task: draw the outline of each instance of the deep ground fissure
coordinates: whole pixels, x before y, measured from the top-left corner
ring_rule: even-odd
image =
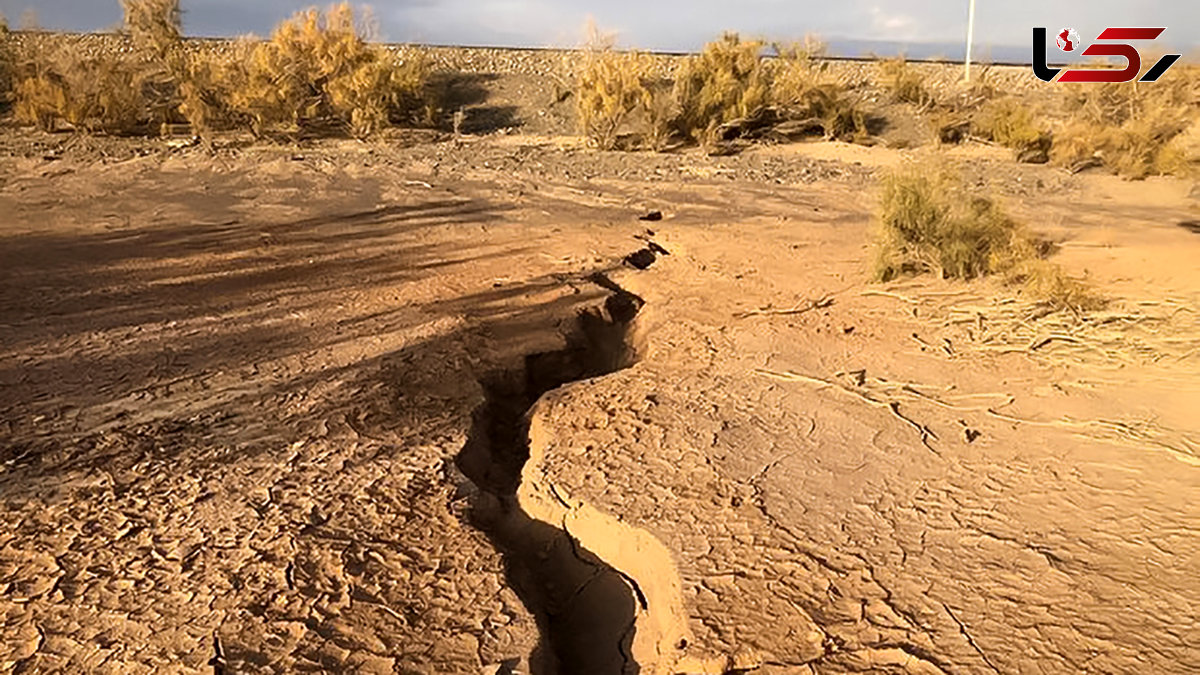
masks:
[[[613,373],[636,364],[637,352],[631,340],[633,323],[645,302],[599,273],[589,279],[609,292],[603,302],[578,314],[564,335],[562,349],[525,354],[511,367],[500,369],[481,379],[486,401],[476,410],[472,432],[455,464],[478,489],[471,503],[471,518],[504,556],[508,581],[539,622],[540,642],[528,662],[534,675],[551,675],[556,673],[605,674],[638,673],[639,667],[631,655],[638,603],[646,604],[636,582],[591,552],[569,534],[563,523],[548,523],[529,516],[516,498],[523,470],[530,456],[528,412],[544,394],[564,385]]]

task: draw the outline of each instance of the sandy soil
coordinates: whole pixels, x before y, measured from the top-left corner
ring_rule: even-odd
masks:
[[[1190,673],[1200,670],[1200,424],[1200,280],[1195,263],[1200,192],[1171,178],[1137,183],[1018,165],[987,147],[950,152],[1019,217],[1059,244],[1055,260],[1090,279],[1113,302],[1092,316],[1039,315],[1017,291],[992,282],[865,282],[874,173],[923,152],[817,144],[755,149],[736,157],[594,153],[570,138],[506,135],[365,145],[331,141],[288,147],[165,148],[162,144],[6,135],[0,183],[0,670],[16,672],[841,673]]]

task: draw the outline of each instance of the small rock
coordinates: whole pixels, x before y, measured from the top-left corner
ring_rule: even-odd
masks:
[[[764,665],[764,660],[758,650],[749,647],[743,646],[733,655],[729,657],[728,663],[726,668],[727,672],[740,673],[744,673],[759,669]]]
[[[1039,148],[1030,148],[1020,152],[1017,157],[1017,161],[1021,163],[1038,164],[1046,164],[1049,160],[1049,156],[1046,150]]]
[[[644,270],[653,265],[657,258],[657,254],[649,248],[643,248],[626,256],[624,260],[626,263],[639,270]]]

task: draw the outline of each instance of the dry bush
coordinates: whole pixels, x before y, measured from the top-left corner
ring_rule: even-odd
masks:
[[[972,121],[968,114],[953,108],[940,108],[932,110],[927,119],[929,126],[933,131],[938,142],[948,144],[956,144],[968,139],[972,133]]]
[[[1043,145],[1048,145],[1048,132],[1037,123],[1027,104],[1013,98],[1004,97],[991,100],[983,104],[971,122],[972,131],[977,135],[1018,151]]]
[[[993,274],[1001,275],[1006,283],[1022,286],[1027,296],[1037,304],[1052,310],[1067,309],[1080,312],[1099,308],[1105,303],[1085,282],[1066,275],[1060,267],[1045,260],[1050,247],[1031,236],[1024,227],[1007,216],[994,201],[971,193],[962,182],[939,166],[913,166],[884,176],[879,219],[875,233],[875,263],[873,273],[876,280],[887,281],[906,274],[935,273],[943,278],[970,279]]]
[[[14,93],[16,118],[21,122],[33,124],[45,130],[56,130],[64,123],[72,128],[86,131],[122,134],[141,133],[169,120],[175,115],[175,70],[171,58],[180,52],[179,13],[178,0],[123,0],[127,29],[134,44],[132,53],[90,53],[79,42],[70,40],[39,41],[30,47],[26,56],[16,68]]]
[[[878,63],[879,80],[881,85],[895,101],[923,106],[928,106],[934,104],[934,96],[926,84],[925,79],[918,71],[910,66],[904,57],[884,60]]]
[[[124,27],[133,41],[134,47],[145,55],[161,61],[176,57],[182,46],[181,13],[179,0],[120,0],[124,15]]]
[[[780,58],[767,61],[762,60],[763,42],[742,40],[735,34],[727,34],[682,64],[673,85],[653,75],[654,60],[645,54],[616,52],[607,40],[593,29],[582,59],[567,65],[575,73],[578,117],[581,129],[591,142],[606,150],[617,146],[620,138],[636,134],[647,149],[662,150],[676,136],[690,137],[712,151],[726,151],[740,140],[760,138],[786,139],[823,129],[827,138],[857,140],[867,134],[866,117],[859,102],[847,94],[847,89],[826,74],[826,64],[818,59],[824,47],[811,38],[794,46],[774,46]]]
[[[859,102],[850,96],[844,86],[828,76],[828,61],[819,60],[825,51],[825,45],[809,36],[804,42],[795,45],[774,47],[779,55],[770,71],[770,102],[788,111],[790,117],[816,119],[824,130],[827,139],[858,140],[868,135],[866,116]]]
[[[31,49],[29,56],[18,65],[14,95],[15,101],[14,113],[19,122],[35,125],[43,130],[54,131],[64,122],[74,128],[87,131],[124,134],[144,131],[150,121],[145,92],[147,70],[132,56],[97,56],[88,54],[78,42],[64,42],[54,46],[40,45]]]
[[[635,52],[619,52],[607,47],[600,48],[590,47],[584,51],[582,64],[578,72],[575,92],[579,124],[584,135],[599,148],[606,150],[614,148],[621,132],[628,129],[627,123],[640,112],[649,111],[654,100],[647,76],[649,69],[646,55]]]
[[[917,167],[884,176],[876,248],[875,278],[885,281],[909,273],[934,272],[944,278],[972,278],[998,271],[999,260],[1014,249],[1014,240],[1020,236],[1020,228],[987,198],[967,195],[959,184],[942,171]]]
[[[771,96],[769,75],[761,59],[764,44],[759,41],[744,41],[735,33],[727,33],[722,38],[707,45],[700,54],[687,59],[681,67],[675,83],[675,96],[679,106],[679,122],[681,130],[704,143],[710,141],[717,125],[748,116],[768,104]]]
[[[411,58],[401,63],[385,49],[368,43],[356,23],[353,10],[348,3],[341,3],[323,13],[314,9],[301,12],[279,26],[269,40],[255,44],[249,52],[243,71],[224,73],[228,90],[228,108],[251,121],[255,133],[281,128],[292,130],[338,126],[357,136],[366,136],[385,126],[395,117],[414,114],[424,100],[424,89],[428,75],[428,64],[421,58]]]
[[[1116,173],[1134,179],[1155,175],[1187,173],[1199,158],[1189,155],[1178,141],[1187,130],[1200,122],[1200,107],[1196,106],[1200,90],[1197,86],[1194,69],[1178,66],[1157,83],[1108,83],[1097,85],[1071,85],[1066,88],[1063,101],[1069,119],[1056,134],[1051,157],[1056,163],[1067,166],[1097,160]]]
[[[774,67],[771,73],[771,98],[773,102],[785,104],[805,100],[812,90],[833,82],[828,76],[828,62],[820,59],[827,51],[826,45],[813,36],[807,36],[803,41],[791,44],[778,44],[772,45],[778,57],[773,63]]]
[[[15,58],[8,34],[9,33],[7,21],[2,13],[0,13],[0,109],[5,109],[10,105],[12,98],[13,80],[15,73]]]
[[[1027,298],[1036,304],[1052,310],[1068,310],[1078,313],[1102,309],[1108,302],[1083,280],[1067,275],[1059,265],[1037,258],[1029,258],[1005,272],[1005,279],[1007,283],[1021,286]]]
[[[16,90],[18,119],[52,130],[62,121],[84,130],[129,133],[176,121],[187,120],[195,133],[206,135],[213,130],[250,127],[256,134],[283,127],[289,130],[335,128],[362,138],[395,121],[413,121],[420,112],[430,116],[431,99],[425,94],[429,64],[417,54],[400,60],[382,47],[368,44],[348,2],[330,8],[326,13],[310,9],[281,24],[269,41],[239,42],[230,58],[187,49],[181,37],[179,0],[122,0],[126,28],[135,49],[129,55],[90,56],[70,43],[36,53],[19,69]]]
[[[676,135],[679,106],[669,81],[651,81],[646,85],[650,95],[649,101],[642,113],[643,144],[648,150],[661,151],[667,148],[672,139]]]
[[[972,79],[968,82],[961,82],[958,94],[960,100],[977,103],[989,100],[1002,94],[1001,86],[997,82],[996,74],[992,65],[980,64],[972,70]]]

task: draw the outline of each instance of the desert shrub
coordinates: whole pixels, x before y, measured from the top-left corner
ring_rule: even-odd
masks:
[[[944,173],[917,168],[890,174],[884,177],[876,245],[875,278],[886,281],[906,273],[934,272],[945,278],[972,278],[995,272],[1000,259],[1012,250],[1019,231],[1017,224],[1006,216],[995,203],[983,197],[969,196]]]
[[[873,275],[877,281],[887,281],[907,274],[934,273],[944,278],[970,279],[988,275],[1000,275],[1006,283],[1021,286],[1029,300],[1052,310],[1084,311],[1098,308],[1105,303],[1085,282],[1069,276],[1057,265],[1044,259],[1051,248],[1029,234],[1023,226],[1007,216],[993,200],[970,192],[962,182],[940,167],[912,166],[884,176],[878,223],[874,235],[875,260]]]
[[[6,109],[11,103],[15,63],[15,58],[8,35],[8,25],[4,15],[0,12],[0,109]]]
[[[198,135],[221,129],[248,127],[257,134],[282,127],[292,129],[332,127],[362,137],[370,134],[393,122],[413,121],[432,104],[426,92],[429,64],[416,53],[401,60],[383,48],[367,42],[347,2],[324,11],[308,10],[283,23],[267,42],[240,41],[228,59],[200,50],[188,50],[182,41],[179,0],[122,0],[126,30],[135,49],[128,55],[88,55],[73,42],[35,51],[17,70],[15,98],[18,119],[51,130],[64,121],[78,129],[125,133],[147,129],[173,121],[187,120]]]
[[[1154,175],[1186,173],[1196,158],[1188,155],[1177,141],[1190,127],[1200,122],[1200,115],[1196,102],[1199,94],[1192,69],[1181,68],[1171,71],[1157,83],[1108,83],[1097,85],[1068,85],[1062,101],[1069,118],[1056,134],[1050,158],[1058,164],[1070,166],[1083,161],[1097,160],[1116,173],[1134,179]]]
[[[933,109],[927,119],[929,127],[934,133],[939,143],[956,144],[966,140],[972,133],[972,121],[967,114],[956,109]]]
[[[816,119],[824,130],[826,137],[844,140],[856,140],[867,135],[866,115],[858,101],[850,96],[844,86],[828,76],[828,62],[818,59],[825,51],[824,45],[811,37],[796,45],[775,47],[779,57],[770,68],[769,102],[787,111],[790,117]]]
[[[150,119],[144,93],[147,76],[145,68],[132,56],[90,55],[76,42],[64,42],[54,46],[40,45],[31,49],[31,54],[16,68],[15,100],[14,113],[19,122],[32,124],[44,130],[54,131],[62,121],[74,128],[93,132],[130,133],[144,130]]]
[[[675,95],[679,108],[679,125],[684,132],[704,142],[720,124],[748,116],[770,102],[770,77],[761,59],[764,44],[759,41],[743,41],[736,33],[727,33],[721,39],[707,44],[701,53],[686,60],[678,72],[675,85]]]
[[[1027,105],[1013,98],[1004,97],[991,100],[983,104],[971,122],[971,126],[976,135],[992,140],[1007,147],[1021,150],[1036,146],[1043,143],[1048,134],[1035,120]]]
[[[805,100],[811,91],[831,82],[828,76],[828,62],[820,59],[827,51],[826,45],[811,35],[800,42],[791,44],[774,44],[773,48],[778,58],[774,61],[770,79],[770,97],[773,102],[785,104]]]
[[[634,116],[650,110],[653,98],[647,75],[649,71],[646,56],[636,52],[618,52],[606,47],[597,49],[593,47],[585,50],[582,64],[577,75],[576,100],[579,124],[584,135],[601,149],[613,149],[620,133]]]
[[[679,105],[675,98],[670,81],[651,81],[646,85],[650,95],[648,102],[643,111],[642,128],[643,141],[646,148],[655,151],[661,151],[665,149],[676,134]]]
[[[897,58],[880,61],[878,65],[879,83],[890,95],[894,101],[924,106],[931,105],[934,101],[934,97],[925,82],[925,78],[915,69],[910,66],[904,57]]]
[[[16,120],[53,131],[64,123],[78,130],[111,133],[143,133],[158,123],[167,122],[175,113],[175,70],[171,58],[181,53],[178,0],[123,0],[127,31],[134,45],[132,53],[91,53],[74,40],[39,41],[29,46],[26,56],[15,68],[14,87]]]
[[[228,108],[249,120],[256,134],[275,128],[301,129],[334,124],[357,136],[368,135],[388,124],[393,118],[413,114],[423,100],[423,90],[428,76],[428,65],[422,58],[410,58],[401,63],[383,48],[368,43],[355,23],[354,12],[347,2],[323,12],[313,9],[299,13],[279,26],[269,40],[257,43],[249,51],[243,70],[224,73]]]
[[[150,57],[163,61],[174,58],[180,50],[182,43],[180,0],[120,0],[124,15],[124,26],[133,41],[135,49]]]
[[[763,42],[744,41],[735,34],[727,34],[682,64],[673,85],[653,75],[653,60],[645,54],[614,52],[612,44],[593,30],[593,36],[580,61],[568,64],[575,71],[578,118],[582,132],[599,148],[614,148],[623,134],[639,135],[643,146],[661,151],[677,133],[713,150],[724,149],[729,141],[767,137],[784,139],[822,129],[829,138],[855,140],[867,134],[866,118],[860,103],[826,73],[826,64],[818,59],[823,47],[811,38],[795,46],[775,46],[779,58],[768,61],[762,59]]]
[[[982,64],[973,68],[970,82],[961,83],[958,100],[978,103],[992,99],[1002,94],[1001,86],[997,81],[995,71],[991,65]]]

